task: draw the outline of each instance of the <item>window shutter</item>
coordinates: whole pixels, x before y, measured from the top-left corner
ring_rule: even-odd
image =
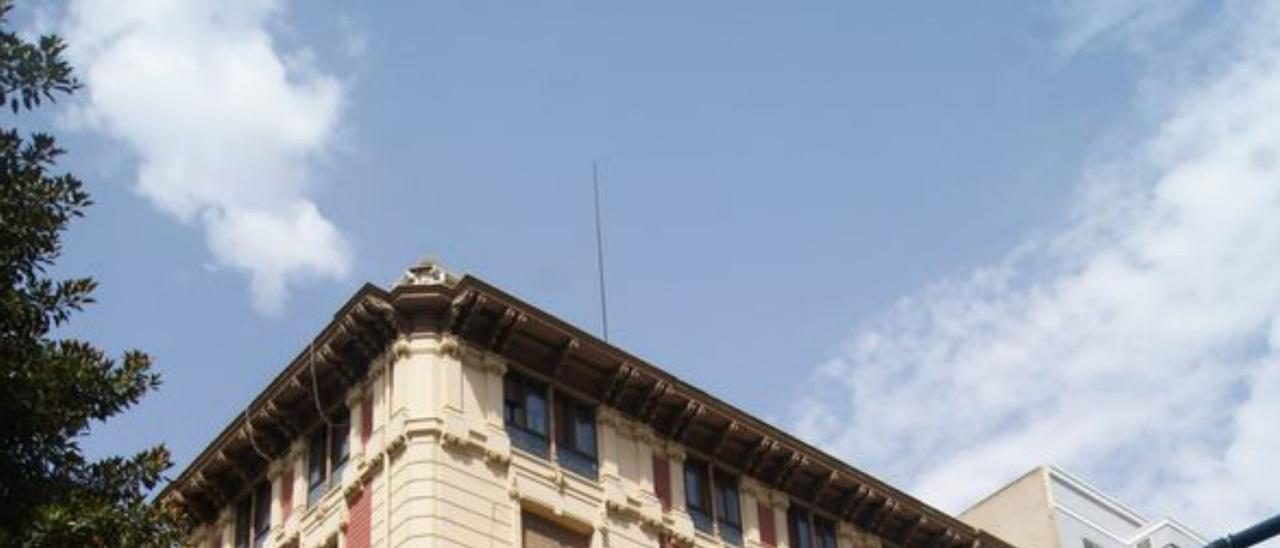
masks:
[[[653,477],[655,494],[661,503],[662,508],[664,512],[671,510],[671,491],[669,463],[667,457],[654,454],[653,459]]]
[[[361,419],[360,432],[362,447],[366,447],[369,439],[370,439],[373,426],[372,411],[373,410],[372,401],[373,395],[371,391],[361,402],[360,413]]]
[[[360,494],[355,501],[349,502],[348,523],[345,533],[345,547],[350,548],[370,548],[371,544],[371,484],[366,481]]]
[[[293,505],[293,493],[294,475],[292,462],[287,462],[280,479],[281,483],[280,495],[281,499],[281,510],[282,522],[286,522],[289,518],[291,514]]]
[[[771,547],[776,546],[775,516],[772,508],[763,502],[757,501],[760,536],[761,543]]]

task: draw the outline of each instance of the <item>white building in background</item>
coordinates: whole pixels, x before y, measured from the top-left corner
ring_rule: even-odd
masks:
[[[1083,481],[1055,467],[1041,465],[982,500],[960,515],[962,521],[992,533],[1013,545],[1023,548],[1200,548],[1209,541],[1180,523],[1167,518],[1150,520]]]

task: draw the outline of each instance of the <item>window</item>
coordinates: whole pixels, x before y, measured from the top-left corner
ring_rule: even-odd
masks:
[[[271,512],[272,488],[269,482],[263,481],[255,488],[254,501],[254,548],[265,547],[271,523]]]
[[[528,452],[544,457],[548,456],[549,448],[548,441],[547,392],[546,387],[524,376],[514,373],[509,373],[504,381],[504,420],[513,445]]]
[[[793,504],[788,513],[789,537],[793,548],[837,548],[836,526],[834,521],[817,516],[806,510]]]
[[[726,542],[733,545],[742,545],[741,501],[736,478],[718,470],[712,470],[706,463],[693,459],[685,460],[684,476],[686,500],[686,508],[696,528],[700,531],[710,534],[717,534]]]
[[[717,473],[714,478],[716,497],[716,511],[720,537],[728,543],[741,546],[742,542],[741,502],[736,479],[724,474]]]
[[[265,480],[254,486],[252,491],[239,501],[236,506],[234,536],[236,548],[260,548],[266,545],[270,529],[272,494],[271,484]]]
[[[817,544],[817,548],[837,548],[837,545],[835,524],[831,521],[817,517],[814,517],[814,529],[816,533]]]
[[[687,510],[691,517],[695,528],[706,533],[713,533],[713,527],[710,484],[710,480],[706,464],[691,459],[685,461],[684,474]]]
[[[329,476],[335,481],[340,481],[343,470],[348,460],[350,447],[349,442],[351,426],[349,409],[344,406],[337,410],[330,418],[330,436],[329,453],[330,471]]]
[[[579,475],[594,479],[598,476],[597,440],[594,407],[555,393],[545,384],[511,371],[504,379],[504,420],[512,445],[526,452],[546,458],[551,455],[551,440],[554,439],[556,461],[565,468]]]
[[[313,505],[325,489],[327,480],[326,450],[327,446],[327,427],[322,426],[311,435],[308,448],[308,506]]]
[[[591,406],[580,404],[564,397],[557,397],[555,409],[556,423],[556,451],[557,459],[561,465],[581,475],[591,478],[598,477],[598,468],[596,450],[596,436],[594,410]]]
[[[350,413],[345,406],[340,408],[311,434],[308,447],[308,506],[313,505],[333,486],[341,483],[342,473],[349,456]]]
[[[788,512],[788,530],[791,548],[814,548],[812,529],[809,513],[802,509],[793,505]]]
[[[234,535],[235,545],[236,548],[249,548],[250,537],[250,533],[252,529],[252,499],[249,495],[238,502],[236,506]]]

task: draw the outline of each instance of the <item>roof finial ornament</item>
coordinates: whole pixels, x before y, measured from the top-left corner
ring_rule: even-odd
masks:
[[[457,276],[447,271],[433,255],[428,254],[413,265],[395,282],[394,286],[417,285],[451,285],[457,282]]]

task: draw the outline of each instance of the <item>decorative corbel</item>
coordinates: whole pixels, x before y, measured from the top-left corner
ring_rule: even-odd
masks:
[[[848,490],[839,505],[839,514],[841,518],[847,521],[852,521],[854,515],[857,509],[866,499],[869,491],[864,485],[858,484],[854,489]]]
[[[499,343],[503,335],[516,321],[518,315],[514,308],[509,307],[504,310],[500,319],[496,322],[489,335],[485,344],[485,347],[496,351]]]
[[[676,420],[670,433],[670,437],[678,442],[683,442],[684,435],[687,433],[688,427],[696,418],[704,414],[705,410],[704,406],[692,399],[686,401],[685,406]]]
[[[215,462],[219,462],[226,465],[226,471],[231,475],[235,477],[231,478],[240,482],[247,485],[249,479],[241,468],[241,464],[239,460],[232,458],[224,447],[218,451],[215,458]]]
[[[807,462],[807,458],[797,451],[793,451],[788,459],[783,463],[774,479],[774,485],[777,489],[785,491],[788,484],[795,471],[802,465]]]
[[[816,502],[821,500],[823,494],[839,479],[839,473],[833,469],[825,476],[819,479],[818,483],[812,493],[812,501]]]
[[[571,353],[579,347],[578,338],[570,337],[556,350],[548,364],[550,371],[549,376],[554,379],[558,376],[561,369],[567,361]]]
[[[623,362],[609,379],[602,393],[605,394],[604,403],[610,406],[616,406],[618,399],[625,390],[631,379],[638,375],[634,367],[627,363]]]
[[[465,334],[478,312],[487,303],[487,298],[483,295],[477,294],[470,304],[466,312],[461,319],[460,323],[456,332],[457,335],[465,338]]]
[[[907,546],[912,545],[912,541],[916,535],[920,533],[928,522],[927,516],[921,515],[915,520],[908,519],[897,537],[901,540],[902,545]]]
[[[717,435],[709,454],[713,457],[716,457],[733,434],[740,430],[739,423],[735,420],[730,420],[729,424]]]
[[[886,536],[885,526],[887,525],[891,517],[896,514],[900,506],[898,502],[891,500],[887,500],[886,503],[876,510],[872,517],[872,522],[868,528],[873,532],[882,537]]]
[[[641,409],[640,416],[642,422],[646,424],[651,425],[657,410],[660,400],[670,389],[670,385],[664,381],[658,379],[645,396]]]
[[[756,475],[759,471],[760,466],[764,462],[764,458],[778,446],[777,442],[763,435],[749,453],[745,466],[743,468],[748,475]]]

